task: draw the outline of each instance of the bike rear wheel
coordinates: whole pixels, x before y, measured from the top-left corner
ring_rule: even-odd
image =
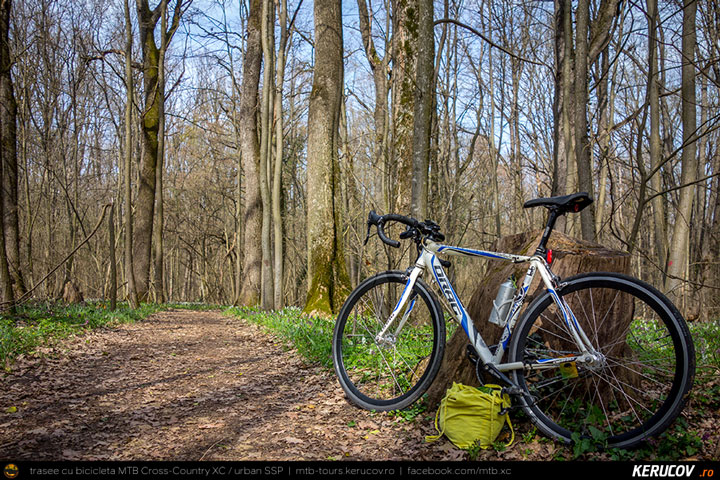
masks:
[[[685,321],[669,300],[654,288],[633,278],[617,274],[596,273],[577,276],[567,280],[556,293],[558,299],[567,303],[574,317],[565,320],[549,291],[535,300],[519,323],[511,347],[511,362],[524,362],[527,368],[514,372],[516,383],[530,396],[520,399],[525,411],[543,433],[566,442],[577,441],[582,438],[592,438],[611,447],[630,447],[664,431],[679,414],[685,404],[694,378],[695,364],[694,346]],[[541,369],[542,362],[581,354],[569,333],[568,322],[577,321],[599,355],[590,363],[570,362],[559,368]]]
[[[348,297],[336,322],[333,341],[333,357],[335,370],[342,388],[353,403],[365,409],[383,411],[402,409],[417,401],[426,390],[436,375],[441,363],[445,342],[445,327],[441,308],[436,298],[423,281],[418,279],[404,308],[397,312],[397,318],[384,337],[379,336],[390,315],[395,309],[407,285],[408,277],[402,272],[391,271],[381,273],[362,282]],[[406,319],[402,328],[398,333],[396,328],[401,319]]]

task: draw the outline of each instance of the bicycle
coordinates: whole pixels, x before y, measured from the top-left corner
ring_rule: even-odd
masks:
[[[651,285],[626,275],[604,272],[587,273],[560,280],[553,272],[547,243],[559,216],[580,211],[593,202],[585,192],[565,196],[533,199],[524,204],[525,208],[544,206],[548,211],[546,226],[536,251],[530,256],[471,249],[443,244],[445,237],[436,223],[395,214],[380,215],[370,211],[366,244],[374,225],[382,242],[396,249],[401,243],[386,236],[384,227],[394,221],[406,226],[399,239],[415,241],[419,257],[407,271],[388,270],[366,279],[350,293],[338,316],[333,337],[333,360],[338,379],[349,400],[362,408],[379,411],[400,410],[418,401],[436,377],[442,361],[446,337],[445,319],[439,299],[421,276],[428,271],[451,317],[458,322],[469,339],[468,358],[475,363],[479,380],[481,371],[496,377],[543,434],[569,444],[585,437],[604,438],[608,447],[628,448],[664,431],[679,414],[686,403],[695,373],[694,344],[684,319],[672,302]],[[486,258],[530,265],[521,284],[505,288],[511,293],[497,296],[491,317],[504,330],[497,345],[488,346],[480,335],[444,270],[451,263],[437,257],[442,254]],[[545,287],[521,314],[528,292],[537,273]]]

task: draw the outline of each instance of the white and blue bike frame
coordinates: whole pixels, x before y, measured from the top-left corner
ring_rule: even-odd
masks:
[[[544,370],[558,367],[569,362],[574,362],[591,364],[599,360],[601,356],[594,348],[565,300],[557,294],[558,279],[551,271],[545,259],[541,255],[526,256],[463,248],[439,244],[426,239],[423,244],[419,257],[410,272],[407,283],[401,296],[376,339],[379,344],[391,342],[397,337],[414,306],[415,296],[410,300],[415,282],[429,268],[451,314],[462,327],[476,351],[483,365],[493,365],[499,372],[508,372],[519,369]],[[505,321],[501,338],[494,352],[489,348],[475,327],[471,318],[455,291],[436,254],[443,254],[467,257],[480,257],[519,263],[531,263],[522,284],[515,295]],[[529,289],[538,271],[549,295],[550,294],[570,334],[577,346],[579,354],[560,358],[549,358],[537,359],[531,365],[521,361],[502,363],[503,359]],[[411,303],[393,329],[393,325],[409,299]],[[390,334],[391,328],[395,332]]]

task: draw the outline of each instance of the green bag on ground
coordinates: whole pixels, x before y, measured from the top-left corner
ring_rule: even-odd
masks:
[[[435,425],[438,435],[425,437],[427,442],[434,441],[445,435],[453,444],[462,449],[468,449],[475,444],[484,449],[492,447],[507,421],[512,436],[506,446],[510,446],[514,440],[514,431],[507,412],[512,402],[507,394],[502,394],[502,388],[497,385],[487,385],[479,387],[468,386],[454,382],[452,386],[447,392],[440,405],[436,414]]]

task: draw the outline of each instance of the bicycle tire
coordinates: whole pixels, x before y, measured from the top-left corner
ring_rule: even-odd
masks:
[[[541,361],[545,358],[561,358],[578,353],[574,343],[568,340],[568,331],[553,298],[553,293],[547,291],[534,300],[518,324],[510,349],[510,362],[526,362],[526,368],[514,372],[514,379],[528,396],[519,398],[522,407],[541,432],[569,444],[583,438],[591,438],[608,447],[629,448],[663,432],[680,413],[687,401],[695,371],[694,345],[686,323],[671,301],[650,285],[625,275],[601,272],[575,276],[564,281],[556,294],[567,303],[596,350],[602,354],[602,361],[587,365],[569,362],[563,369],[538,370],[528,368],[529,363]]]
[[[353,290],[343,306],[337,319],[333,337],[333,362],[338,379],[348,398],[355,404],[365,409],[379,411],[400,410],[416,402],[427,389],[437,374],[443,357],[445,342],[445,325],[440,304],[425,282],[418,278],[413,289],[413,295],[399,315],[399,319],[410,309],[405,325],[397,338],[378,341],[377,336],[406,287],[408,278],[404,272],[388,271],[376,275],[365,280]]]

